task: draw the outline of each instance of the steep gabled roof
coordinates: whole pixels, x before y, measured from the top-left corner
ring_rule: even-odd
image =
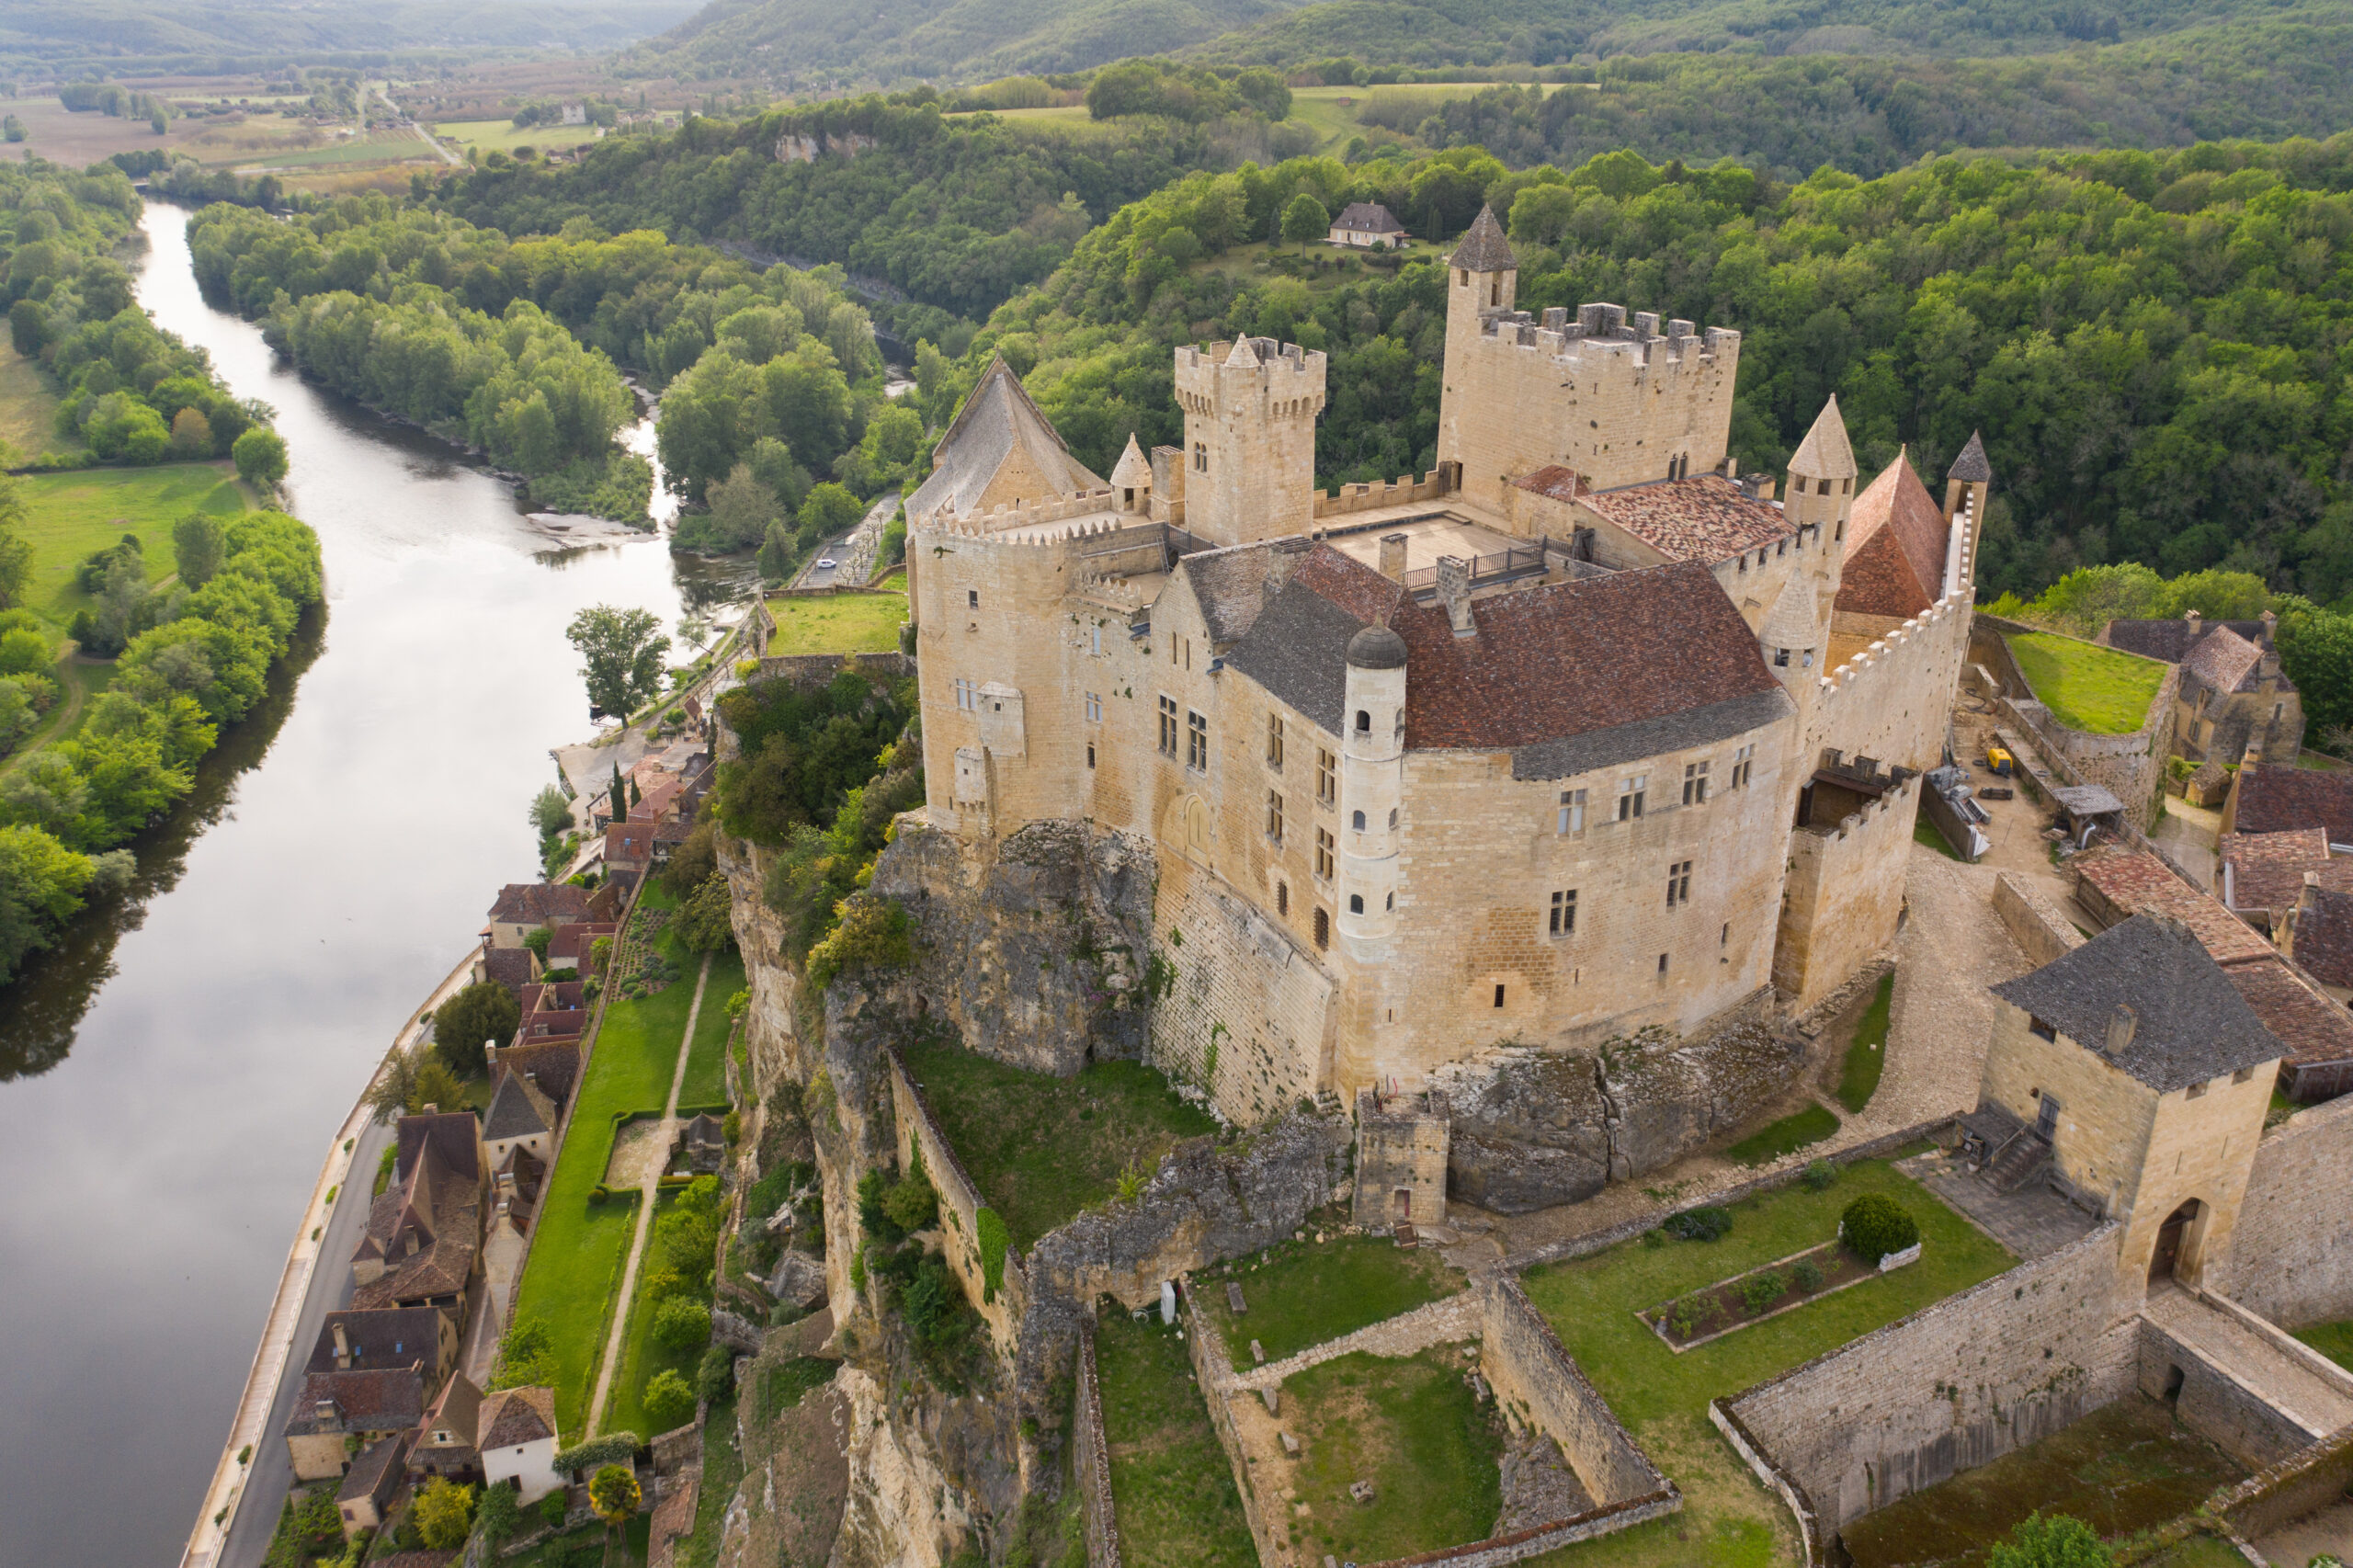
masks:
[[[2182,661],[2185,692],[2201,687],[2224,694],[2256,687],[2253,678],[2263,655],[2262,648],[2224,626],[2218,626],[2198,640]]]
[[[1942,513],[1908,461],[1908,453],[1902,453],[1859,494],[1851,506],[1837,608],[1848,612],[1909,618],[1928,609],[1941,594],[1949,530]]]
[[[552,1391],[543,1387],[509,1389],[486,1396],[478,1410],[476,1447],[481,1451],[518,1445],[558,1436]]]
[[[1404,228],[1382,204],[1355,201],[1347,206],[1332,222],[1331,227],[1344,231],[1381,233],[1403,233]]]
[[[552,1130],[559,1119],[551,1099],[522,1074],[511,1072],[501,1076],[483,1123],[483,1136],[486,1141],[529,1137]]]
[[[1116,464],[1109,479],[1113,488],[1147,488],[1151,482],[1150,464],[1141,449],[1136,435],[1131,432],[1130,438]]]
[[[2051,1025],[2161,1094],[2282,1057],[2285,1049],[2262,1023],[2195,935],[2177,920],[2139,914],[2027,975],[1992,987],[1995,994]],[[2104,1050],[2111,1017],[2120,1005],[2131,1006],[2138,1019],[2129,1043],[2112,1056]]]
[[[934,470],[905,504],[910,519],[926,517],[947,508],[961,514],[977,508],[998,472],[1018,454],[1041,479],[1042,493],[1029,499],[1103,488],[1104,481],[1077,461],[1002,356],[994,358],[938,444]]]
[[[1790,473],[1820,478],[1852,478],[1859,472],[1835,392],[1828,400],[1787,466]]]
[[[1517,257],[1491,207],[1483,206],[1480,213],[1451,255],[1450,263],[1454,267],[1479,272],[1493,272],[1517,269]]]

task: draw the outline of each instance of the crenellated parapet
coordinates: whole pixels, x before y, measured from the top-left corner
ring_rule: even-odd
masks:
[[[1576,322],[1570,322],[1564,307],[1547,308],[1539,316],[1521,311],[1484,312],[1479,320],[1482,342],[1564,361],[1593,375],[1722,363],[1728,369],[1736,362],[1742,335],[1737,330],[1715,327],[1699,330],[1687,319],[1662,321],[1656,312],[1635,312],[1629,327],[1624,307],[1608,303],[1588,303],[1579,307]]]

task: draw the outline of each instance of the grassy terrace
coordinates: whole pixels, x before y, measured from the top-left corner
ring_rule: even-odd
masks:
[[[1920,1186],[1879,1161],[1846,1167],[1836,1184],[1818,1193],[1795,1186],[1736,1204],[1734,1229],[1714,1243],[1633,1241],[1593,1256],[1529,1271],[1524,1281],[1530,1298],[1639,1443],[1687,1494],[1683,1514],[1532,1560],[1560,1565],[1756,1568],[1792,1558],[1795,1535],[1781,1504],[1759,1486],[1706,1419],[1707,1402],[1745,1389],[2010,1267],[2014,1257]],[[1845,1206],[1865,1192],[1885,1192],[1914,1214],[1925,1243],[1922,1261],[1677,1355],[1636,1319],[1638,1311],[1831,1238]]]
[[[897,595],[849,594],[800,598],[779,597],[767,600],[767,608],[778,626],[767,650],[769,656],[817,653],[844,653],[893,651],[899,647],[899,628],[906,619],[907,601]]]
[[[657,1431],[643,1409],[643,1395],[647,1382],[665,1369],[676,1369],[692,1385],[702,1350],[673,1351],[655,1343],[651,1335],[654,1304],[648,1299],[648,1285],[654,1270],[650,1263],[641,1263],[635,1294],[630,1304],[630,1317],[620,1365],[615,1377],[601,1430],[606,1432],[629,1431],[649,1438]],[[665,1192],[657,1199],[656,1220],[671,1207],[676,1193]]]
[[[635,1219],[635,1201],[625,1198],[592,1204],[589,1192],[602,1181],[610,1155],[614,1113],[664,1105],[693,994],[691,955],[671,951],[682,977],[662,992],[636,1002],[615,998],[606,1011],[578,1095],[571,1126],[541,1199],[541,1211],[518,1292],[517,1317],[538,1315],[549,1324],[558,1369],[554,1384],[561,1428],[579,1432],[585,1417]],[[673,902],[658,885],[648,885],[639,907],[665,907]],[[620,1400],[634,1404],[636,1388],[622,1389]]]
[[[1463,1362],[1449,1345],[1407,1358],[1381,1358],[1359,1353],[1336,1358],[1285,1381],[1286,1424],[1303,1446],[1291,1483],[1298,1495],[1287,1528],[1302,1562],[1328,1553],[1350,1562],[1379,1562],[1483,1540],[1491,1534],[1499,1514],[1501,1433],[1463,1381]],[[1372,1482],[1375,1496],[1366,1505],[1354,1500],[1348,1487],[1359,1479]]]
[[[1841,1126],[1836,1115],[1816,1103],[1777,1120],[1727,1147],[1726,1155],[1748,1166],[1763,1165],[1784,1155],[1830,1137]]]
[[[1871,1003],[1859,1021],[1844,1060],[1837,1097],[1850,1113],[1861,1113],[1877,1088],[1884,1066],[1886,1043],[1890,1027],[1893,971],[1881,979]]]
[[[1239,1262],[1201,1277],[1198,1301],[1222,1335],[1237,1369],[1253,1366],[1248,1345],[1256,1337],[1269,1361],[1278,1360],[1461,1290],[1464,1281],[1431,1249],[1402,1250],[1386,1237],[1338,1236],[1321,1244],[1309,1240],[1272,1248],[1264,1263]],[[1246,1311],[1238,1320],[1230,1313],[1222,1283],[1229,1277],[1242,1286]],[[1342,1222],[1336,1214],[1329,1221],[1335,1229]]]
[[[2139,730],[2166,671],[2163,664],[2064,636],[2039,632],[2009,635],[2007,642],[2036,698],[2049,707],[2057,723],[2089,733],[2125,734]]]
[[[1179,1141],[1217,1131],[1209,1115],[1180,1099],[1155,1070],[1133,1062],[1096,1062],[1068,1080],[1004,1065],[954,1045],[925,1042],[906,1051],[907,1065],[985,1202],[1004,1219],[1015,1245],[1025,1252],[1041,1236],[1090,1206],[1112,1198],[1119,1176],[1130,1168],[1148,1175]]]
[[[714,956],[679,1097],[682,1115],[686,1107],[722,1105],[725,1099],[725,1051],[730,1027],[725,1009],[727,998],[748,984],[741,954],[732,949]],[[693,974],[698,971],[699,960],[684,954],[673,954],[679,963],[681,982],[691,998]]]
[[[1139,1322],[1116,1310],[1104,1312],[1097,1330],[1097,1370],[1123,1562],[1132,1568],[1256,1568],[1257,1559],[1229,1460],[1212,1426],[1177,1330],[1161,1325],[1155,1312]]]

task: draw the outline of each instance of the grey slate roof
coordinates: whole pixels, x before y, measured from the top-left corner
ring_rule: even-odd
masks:
[[[1982,433],[1974,431],[1949,471],[1949,478],[1969,483],[1990,483],[1994,476],[1982,440]]]
[[[2158,1093],[2171,1092],[2229,1073],[2280,1059],[2286,1049],[2263,1025],[2194,934],[2177,921],[2139,914],[2022,978],[1994,986],[1994,993],[2094,1051],[2100,1052],[2116,1006],[2131,1006],[2139,1017],[2134,1036],[2114,1063]]]
[[[1404,227],[1382,204],[1356,201],[1347,206],[1332,223],[1331,227],[1345,231],[1382,233],[1404,233]]]
[[[2261,620],[2202,620],[2195,625],[2183,617],[2148,619],[2118,619],[2108,622],[2101,641],[2114,649],[2172,664],[2181,664],[2196,645],[2216,630],[2226,629],[2250,642],[2261,642],[2267,631]]]
[[[949,506],[961,513],[977,506],[992,480],[1017,447],[1022,449],[1055,495],[1104,488],[1105,482],[1077,460],[1001,356],[990,364],[937,446],[934,471],[907,500],[906,510],[911,520]]]
[[[1306,540],[1254,543],[1196,552],[1183,558],[1178,570],[1191,585],[1213,648],[1223,648],[1246,635],[1267,603],[1264,585],[1285,575],[1290,558],[1306,548]]]
[[[557,1124],[557,1112],[549,1097],[518,1072],[502,1075],[485,1117],[483,1134],[485,1141],[526,1137],[550,1131]]]
[[[1227,663],[1327,732],[1340,733],[1344,722],[1347,646],[1365,623],[1302,583],[1288,582],[1226,657]]]
[[[1449,263],[1458,268],[1485,272],[1517,269],[1517,258],[1491,207],[1483,206],[1481,212],[1452,254]]]

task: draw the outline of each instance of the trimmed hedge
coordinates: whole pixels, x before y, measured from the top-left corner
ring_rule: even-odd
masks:
[[[1682,1239],[1693,1241],[1713,1241],[1729,1233],[1733,1223],[1733,1216],[1727,1208],[1701,1206],[1679,1212],[1668,1218],[1660,1228]]]
[[[1875,1265],[1889,1255],[1907,1249],[1919,1242],[1918,1225],[1910,1214],[1885,1194],[1865,1194],[1847,1206],[1841,1218],[1841,1239],[1862,1258]]]

